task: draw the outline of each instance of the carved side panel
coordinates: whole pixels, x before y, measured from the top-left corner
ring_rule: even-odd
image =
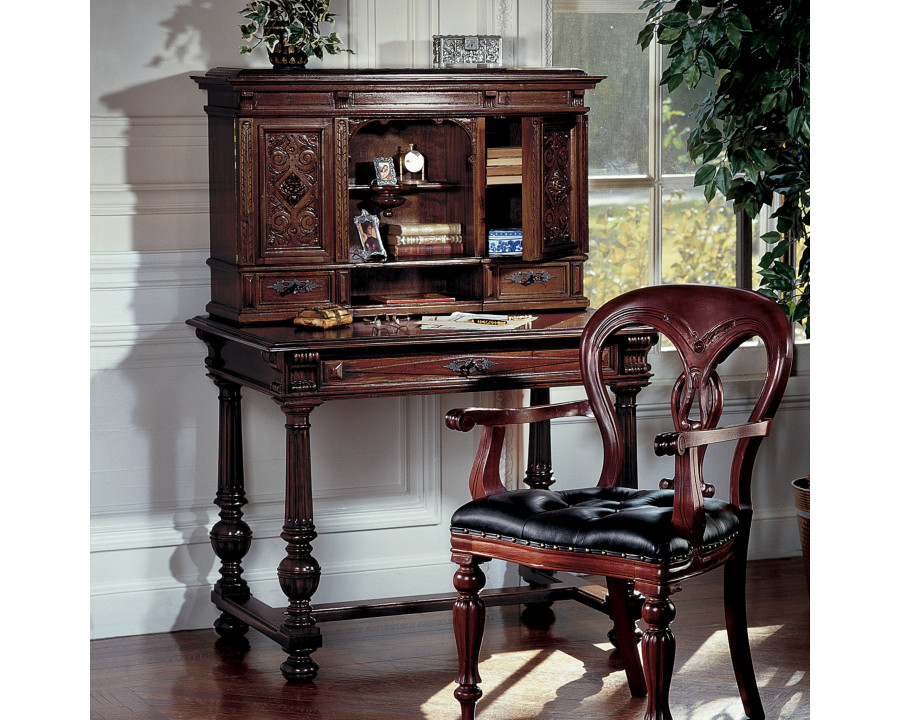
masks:
[[[552,250],[560,246],[568,246],[572,244],[572,224],[573,218],[572,197],[571,134],[569,130],[549,127],[545,129],[542,152],[542,169],[543,175],[541,204],[542,214],[541,222],[545,249]]]
[[[349,183],[349,143],[350,131],[348,118],[337,118],[335,122],[334,134],[335,158],[334,198],[335,214],[335,256],[338,261],[345,262],[349,260],[349,247],[350,207],[348,187]]]
[[[251,121],[246,119],[241,122],[239,136],[239,165],[240,169],[239,188],[240,222],[240,257],[234,260],[248,264],[252,264],[255,260],[255,251],[253,217],[254,198],[253,147],[253,126]]]
[[[285,252],[290,253],[299,248],[318,248],[322,246],[322,232],[321,199],[322,189],[320,160],[322,151],[321,133],[308,132],[270,131],[264,133],[264,174],[265,192],[263,207],[264,218],[263,249],[265,254]]]

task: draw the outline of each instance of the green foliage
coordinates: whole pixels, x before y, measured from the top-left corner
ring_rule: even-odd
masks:
[[[271,52],[282,38],[278,35],[267,31],[266,24],[277,23],[285,25],[287,36],[284,42],[288,45],[299,45],[307,56],[313,56],[323,59],[325,51],[332,55],[342,52],[354,52],[341,46],[343,41],[335,31],[323,36],[319,29],[320,22],[334,24],[334,14],[329,11],[330,0],[253,0],[240,13],[249,23],[240,25],[242,40],[256,40],[252,45],[242,45],[239,52],[243,54],[250,53],[262,43]]]
[[[764,234],[763,239],[772,246],[759,260],[760,292],[780,303],[791,320],[802,323],[809,337],[810,263],[809,255],[810,169],[810,33],[808,0],[645,0],[641,7],[649,9],[645,26],[638,35],[638,42],[645,50],[655,35],[660,44],[669,47],[661,83],[671,91],[682,84],[694,89],[704,75],[714,78],[717,86],[691,111],[695,122],[686,146],[692,159],[703,163],[695,175],[694,186],[702,186],[708,202],[720,194],[733,202],[733,210],[756,218],[765,204],[773,207],[778,231]]]

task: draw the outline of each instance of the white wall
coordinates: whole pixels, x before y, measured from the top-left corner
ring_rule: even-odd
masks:
[[[204,348],[183,321],[203,311],[208,298],[208,226],[205,97],[188,76],[215,66],[266,66],[264,55],[239,56],[238,12],[244,0],[93,0],[90,106],[91,224],[90,248],[91,636],[103,637],[209,626],[216,614],[207,596],[219,573],[206,536],[215,516],[217,391],[203,372]],[[312,420],[318,559],[325,570],[316,602],[450,591],[453,568],[446,557],[448,516],[467,496],[466,481],[477,438],[443,429],[442,417],[447,408],[495,400],[455,395],[330,403],[314,411]],[[339,31],[357,54],[326,58],[328,67],[430,66],[432,34],[468,33],[503,34],[506,65],[543,65],[546,10],[543,0],[332,0]],[[244,392],[245,458],[249,503],[245,509],[255,537],[244,567],[255,594],[274,604],[284,604],[273,572],[284,553],[281,539],[284,430],[282,415],[273,401]],[[790,432],[766,447],[757,471],[757,521],[753,552],[758,556],[800,554],[788,480],[808,471],[808,373],[793,382],[779,423]],[[587,442],[592,425],[565,421],[554,427],[554,458],[561,487],[577,477],[570,458]],[[650,423],[664,416],[664,399],[648,396],[641,413]],[[374,438],[347,435],[348,417],[380,430]],[[492,584],[501,583],[509,570],[494,562]],[[657,462],[646,445],[641,462]]]

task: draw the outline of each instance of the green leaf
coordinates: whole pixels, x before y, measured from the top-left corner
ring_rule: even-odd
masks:
[[[705,187],[704,192],[704,196],[707,202],[712,202],[713,198],[715,197],[717,188],[715,182],[709,182]]]
[[[247,54],[252,53],[252,48],[246,45],[242,45],[240,48],[239,53],[242,54]]]
[[[707,26],[707,35],[710,41],[713,45],[717,44],[725,35],[725,25],[723,21],[717,17],[710,20]]]
[[[700,68],[695,64],[691,64],[684,73],[684,81],[687,86],[692,89],[696,87],[699,82],[701,75]]]
[[[671,92],[676,88],[683,82],[684,78],[683,74],[680,73],[672,75],[666,83],[668,91]]]
[[[680,38],[683,32],[683,28],[665,28],[659,33],[658,38],[660,44],[671,44]]]
[[[797,137],[802,129],[805,118],[804,108],[800,107],[796,107],[788,112],[786,120],[788,132],[793,137]]]
[[[779,232],[773,231],[769,231],[760,236],[760,239],[769,244],[776,242],[780,240],[782,234]]]
[[[703,163],[707,163],[717,158],[720,154],[723,148],[723,144],[719,142],[708,145],[703,155],[702,160]]]
[[[269,51],[273,51],[275,46],[279,41],[279,37],[274,34],[268,34],[263,37],[263,42]]]
[[[716,168],[714,165],[704,165],[696,171],[694,179],[694,187],[705,185],[715,178]]]
[[[794,222],[792,218],[787,216],[782,215],[777,218],[776,226],[779,233],[788,233],[794,226]]]
[[[783,278],[793,281],[796,277],[794,268],[789,264],[782,261],[775,261],[773,265],[774,270]]]
[[[702,49],[698,52],[697,61],[698,66],[703,73],[712,77],[716,74],[716,65],[715,60],[711,53],[704,49]]]
[[[733,25],[728,25],[725,29],[726,36],[731,43],[736,48],[740,46],[742,40],[742,36],[741,32],[738,28]]]
[[[686,28],[683,39],[682,50],[685,53],[691,53],[700,45],[703,35],[703,29],[697,25]]]
[[[686,13],[674,11],[670,11],[663,15],[660,21],[660,25],[665,28],[682,28],[689,24],[690,19]]]
[[[723,196],[727,194],[732,184],[733,177],[729,167],[723,166],[717,170],[715,181],[716,188]]]
[[[729,13],[728,19],[732,24],[744,32],[752,32],[752,26],[748,17],[744,14],[738,11]]]
[[[765,50],[770,56],[774,58],[779,50],[780,44],[779,38],[773,36],[768,39],[765,44]]]
[[[760,106],[760,110],[762,114],[766,114],[772,111],[775,106],[777,99],[776,94],[770,93],[765,96],[762,101]]]
[[[651,24],[652,25],[646,25],[640,32],[638,36],[637,42],[643,49],[647,49],[653,37],[655,26]]]

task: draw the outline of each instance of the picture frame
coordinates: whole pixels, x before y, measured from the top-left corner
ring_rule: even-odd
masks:
[[[396,171],[393,158],[387,157],[376,157],[373,161],[375,172],[375,184],[381,186],[396,186],[398,182]]]
[[[351,247],[351,260],[357,262],[384,261],[388,257],[380,236],[380,222],[378,217],[363,210],[359,216],[354,217],[354,224],[357,230],[358,244]]]

